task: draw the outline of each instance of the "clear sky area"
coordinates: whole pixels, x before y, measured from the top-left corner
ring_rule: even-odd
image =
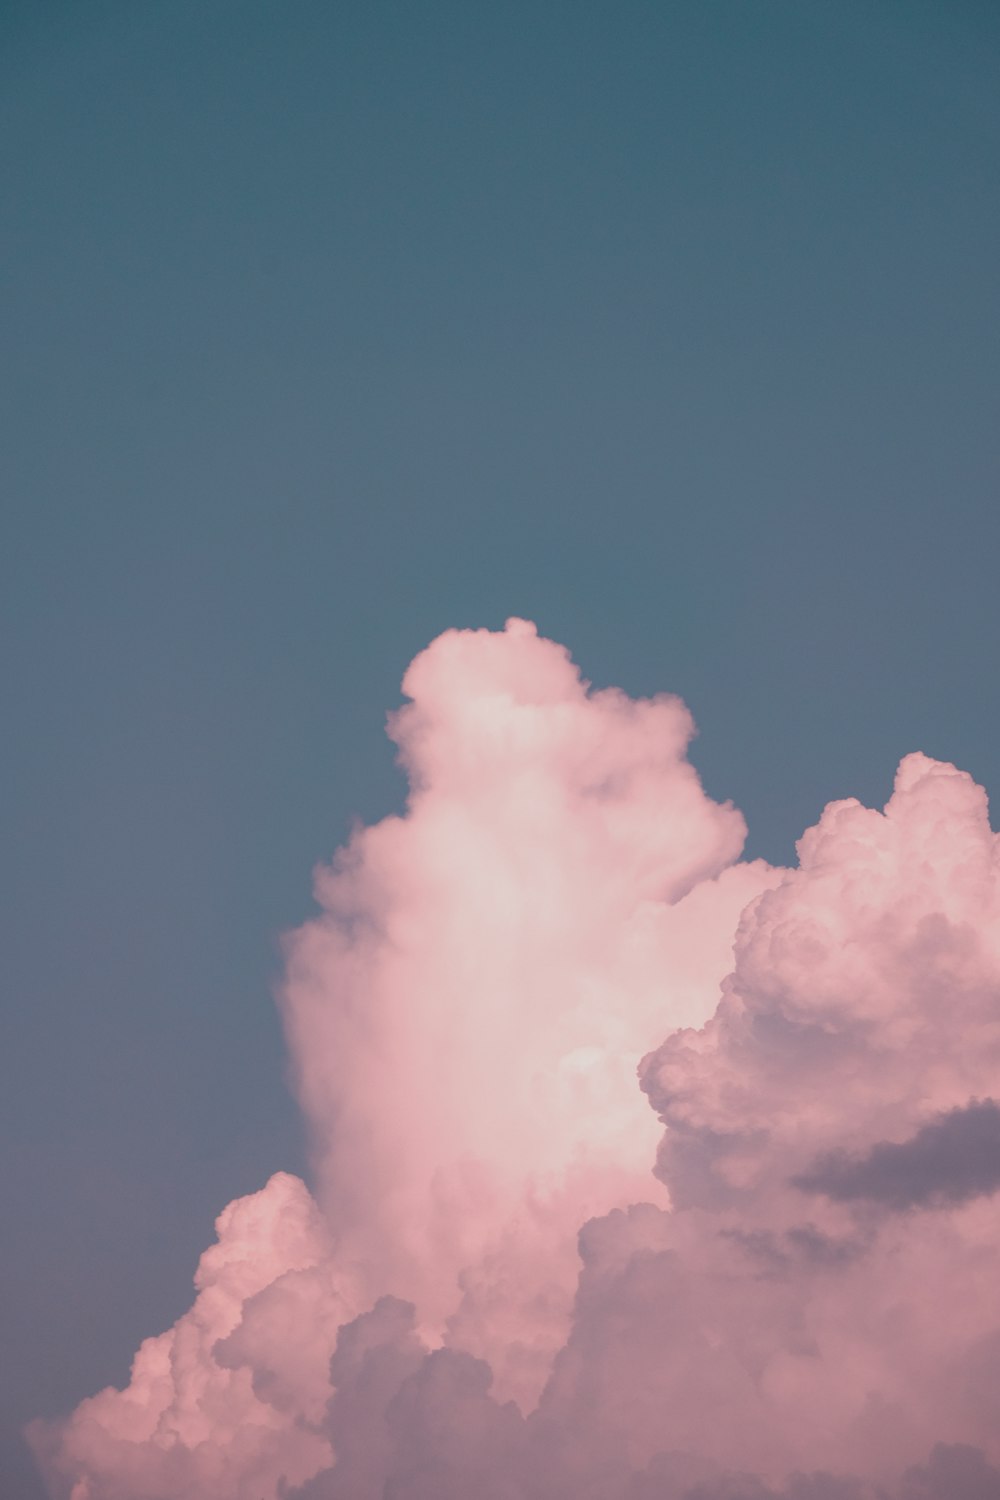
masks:
[[[699,726],[691,755],[710,795],[743,810],[751,855],[791,865],[795,841],[832,798],[884,805],[898,759],[915,749],[957,764],[1000,793],[1000,188],[1000,9],[985,0],[422,0],[238,0],[6,0],[0,7],[0,604],[3,626],[0,1230],[0,1494],[18,1500],[44,1496],[19,1430],[127,1377],[135,1347],[181,1315],[216,1213],[279,1169],[308,1173],[274,1000],[282,934],[312,915],[311,875],[351,831],[401,807],[405,787],[383,728],[408,662],[441,631],[527,618],[566,647],[595,686],[681,694]]]

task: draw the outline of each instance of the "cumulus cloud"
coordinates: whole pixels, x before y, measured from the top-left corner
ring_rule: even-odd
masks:
[[[762,864],[735,864],[746,833],[741,814],[706,797],[686,755],[694,724],[681,701],[667,696],[637,703],[616,690],[591,692],[564,649],[515,620],[502,633],[449,631],[416,659],[402,684],[411,701],[389,723],[412,787],[406,814],[361,831],[316,882],[322,915],[290,938],[283,1004],[299,1095],[313,1132],[319,1199],[367,1301],[387,1292],[416,1303],[423,1331],[489,1360],[504,1394],[533,1405],[567,1329],[576,1274],[575,1233],[583,1219],[657,1190],[649,1175],[659,1129],[634,1084],[637,1061],[675,1025],[702,1023],[713,1011],[741,909],[778,876]]]
[[[311,1195],[299,1178],[279,1173],[259,1192],[229,1204],[217,1221],[218,1240],[201,1258],[195,1278],[197,1297],[192,1307],[169,1332],[147,1339],[136,1354],[126,1391],[108,1389],[83,1402],[65,1423],[35,1423],[28,1432],[53,1494],[77,1500],[157,1500],[161,1497],[276,1495],[282,1484],[300,1482],[334,1459],[321,1423],[329,1395],[329,1350],[349,1310],[337,1272],[330,1259],[328,1233]]]
[[[976,1500],[1000,1495],[1000,1130],[1000,859],[982,790],[952,766],[908,755],[884,812],[838,801],[802,838],[795,870],[738,862],[744,831],[739,813],[706,797],[685,755],[694,726],[679,700],[590,691],[563,649],[513,621],[503,633],[447,632],[416,660],[403,683],[409,702],[390,723],[412,786],[406,814],[361,831],[316,881],[321,914],[290,938],[282,1003],[299,1094],[314,1140],[316,1197],[287,1176],[225,1210],[190,1314],[139,1352],[128,1389],[104,1392],[33,1438],[57,1500],[673,1500]]]

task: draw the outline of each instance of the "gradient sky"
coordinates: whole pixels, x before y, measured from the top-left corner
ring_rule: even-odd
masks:
[[[733,798],[749,820],[751,853],[789,862],[794,839],[832,796],[884,802],[899,755],[920,748],[1000,786],[998,519],[1000,12],[988,3],[766,1],[347,4],[272,0],[6,4],[0,8],[2,606],[4,621],[2,1016],[0,1490],[30,1500],[39,1494],[15,1432],[125,1374],[135,1345],[187,1307],[192,1269],[223,1203],[304,1162],[271,995],[280,932],[310,914],[310,874],[351,825],[395,806],[403,788],[381,728],[408,660],[440,630],[526,616],[567,645],[595,683],[682,693],[702,731],[692,756],[713,796]]]

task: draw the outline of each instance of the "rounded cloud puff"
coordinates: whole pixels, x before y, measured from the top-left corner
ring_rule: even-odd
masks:
[[[65,1424],[34,1423],[28,1433],[54,1493],[76,1500],[154,1500],[158,1497],[277,1494],[280,1483],[299,1483],[333,1460],[331,1446],[319,1425],[329,1394],[329,1351],[338,1326],[350,1313],[329,1258],[329,1241],[321,1216],[305,1185],[297,1178],[280,1172],[259,1192],[230,1203],[217,1219],[217,1242],[202,1255],[195,1278],[196,1301],[171,1330],[145,1341],[134,1358],[129,1385],[123,1393],[110,1388],[83,1402]]]

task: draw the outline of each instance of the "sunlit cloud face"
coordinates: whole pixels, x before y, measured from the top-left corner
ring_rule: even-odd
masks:
[[[81,1500],[480,1500],[853,1500],[880,1491],[903,1500],[959,1500],[1000,1493],[1000,1128],[1000,872],[984,794],[965,774],[917,754],[905,759],[885,813],[836,802],[801,840],[797,870],[739,862],[745,829],[738,811],[707,798],[686,756],[694,724],[681,701],[592,691],[562,648],[515,620],[502,632],[446,632],[413,662],[403,683],[408,702],[389,723],[412,787],[405,814],[360,831],[315,883],[320,914],[289,938],[282,1005],[297,1091],[313,1140],[315,1192],[284,1173],[219,1216],[218,1243],[202,1256],[192,1311],[139,1351],[127,1390],[101,1392],[62,1423],[36,1424],[31,1436],[54,1496]]]
[[[660,1130],[634,1082],[639,1058],[673,1026],[707,1020],[730,962],[739,910],[774,878],[763,865],[735,866],[746,830],[738,811],[707,799],[685,755],[694,725],[679,699],[634,702],[617,692],[591,693],[564,650],[514,620],[502,634],[449,632],[415,660],[403,683],[411,701],[390,723],[413,788],[406,815],[361,831],[316,886],[324,914],[290,939],[284,1008],[301,1101],[313,1130],[320,1201],[364,1306],[386,1291],[416,1302],[423,1330],[488,1358],[503,1392],[533,1405],[567,1324],[576,1272],[575,1233],[584,1219],[640,1196],[666,1197],[649,1176]]]

